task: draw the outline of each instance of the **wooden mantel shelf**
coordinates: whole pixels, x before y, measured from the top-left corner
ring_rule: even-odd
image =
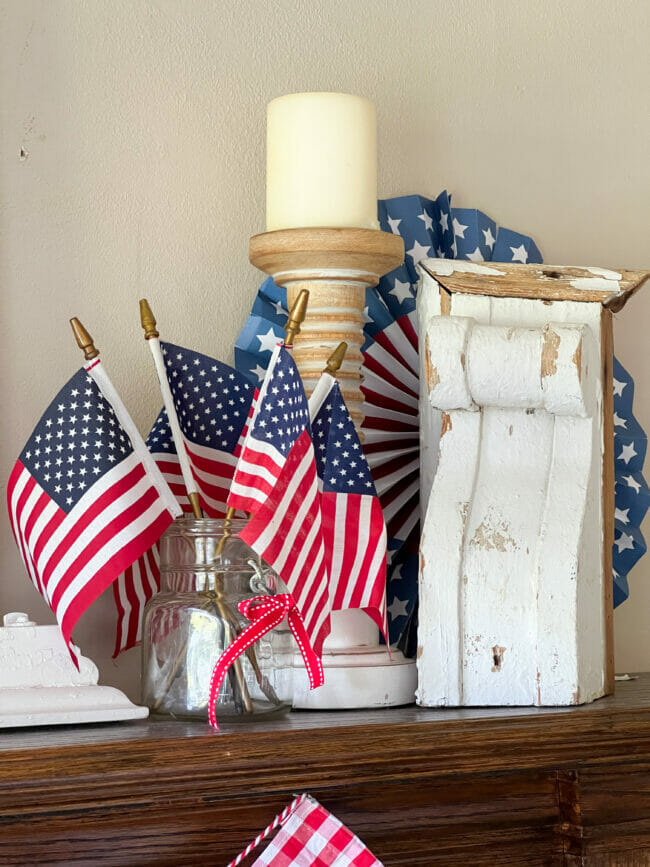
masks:
[[[386,865],[481,864],[650,864],[650,674],[617,685],[616,695],[579,708],[426,710],[413,707],[381,711],[329,713],[297,712],[282,720],[228,728],[213,734],[205,724],[152,720],[130,723],[13,730],[0,734],[0,863],[212,864],[225,866],[297,792],[309,791],[349,825]]]

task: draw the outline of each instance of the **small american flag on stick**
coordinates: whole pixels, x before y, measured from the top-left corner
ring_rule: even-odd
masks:
[[[97,357],[74,375],[60,391],[35,428],[12,471],[7,490],[9,516],[16,541],[30,577],[55,614],[72,657],[77,663],[70,639],[77,620],[119,574],[151,547],[181,510],[151,458]]]
[[[192,350],[161,341],[166,371],[192,471],[205,515],[211,518],[224,518],[227,508],[226,503],[235,468],[244,440],[257,389],[246,377],[222,362]],[[118,616],[115,655],[138,644],[141,638],[142,613],[146,603],[160,588],[159,558],[156,546],[137,560],[119,579],[113,587]],[[192,513],[166,412],[163,408],[159,414],[147,439],[147,445],[153,458],[185,513]]]
[[[217,518],[225,516],[228,495],[238,457],[245,437],[247,423],[257,390],[250,380],[228,365],[200,353],[161,341],[167,375],[190,463],[197,486],[203,510],[208,517]],[[154,458],[180,503],[185,507],[187,498],[180,467],[165,409],[159,415],[146,442]]]
[[[375,621],[387,641],[386,598],[386,566],[387,534],[382,510],[360,441],[336,380],[326,371],[321,377],[309,401],[319,485],[321,492],[321,509],[332,610],[362,609]]]
[[[320,656],[323,642],[329,631],[329,596],[315,458],[310,427],[308,402],[295,364],[287,347],[277,344],[272,356],[233,480],[228,505],[252,514],[241,536],[282,578],[296,601],[315,652]]]

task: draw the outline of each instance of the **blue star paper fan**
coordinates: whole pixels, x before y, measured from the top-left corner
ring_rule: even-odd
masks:
[[[647,437],[632,411],[633,406],[634,384],[632,378],[618,360],[614,358],[613,373],[615,488],[615,528],[613,552],[613,595],[615,607],[629,597],[627,575],[646,551],[646,544],[640,530],[641,523],[650,505],[650,491],[642,474],[647,447]]]
[[[499,226],[478,209],[452,208],[445,190],[434,200],[417,195],[378,201],[378,216],[382,230],[401,235],[405,244],[405,263],[366,292],[364,360],[362,390],[365,396],[364,450],[372,471],[388,530],[388,576],[387,597],[390,641],[414,656],[417,607],[419,525],[419,434],[418,415],[419,371],[415,298],[418,262],[427,257],[454,258],[482,261],[540,263],[542,257],[532,238]],[[628,598],[627,573],[647,549],[638,527],[650,504],[650,492],[641,472],[646,449],[646,437],[632,413],[633,382],[629,374],[615,360],[614,383],[616,482],[616,529],[614,547],[614,605]],[[287,312],[286,292],[269,278],[260,287],[250,315],[235,344],[235,367],[258,384],[262,379],[276,341],[283,338]]]

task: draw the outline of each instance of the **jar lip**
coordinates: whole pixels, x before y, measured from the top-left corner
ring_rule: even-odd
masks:
[[[235,535],[247,525],[249,519],[236,517],[231,519],[219,518],[196,518],[190,514],[177,517],[170,525],[165,532],[165,535],[182,535],[223,534],[225,530],[229,530],[231,534]]]

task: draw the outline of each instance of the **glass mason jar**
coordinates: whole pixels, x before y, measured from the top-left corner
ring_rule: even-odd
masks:
[[[160,539],[161,591],[146,604],[143,624],[142,679],[143,701],[155,713],[181,717],[208,718],[208,701],[213,667],[223,652],[249,623],[236,606],[244,599],[284,591],[279,578],[239,536],[247,521],[181,517],[173,522]],[[224,678],[216,701],[217,720],[230,719],[245,720],[284,713],[291,706],[293,640],[285,622],[263,636],[235,661]]]

